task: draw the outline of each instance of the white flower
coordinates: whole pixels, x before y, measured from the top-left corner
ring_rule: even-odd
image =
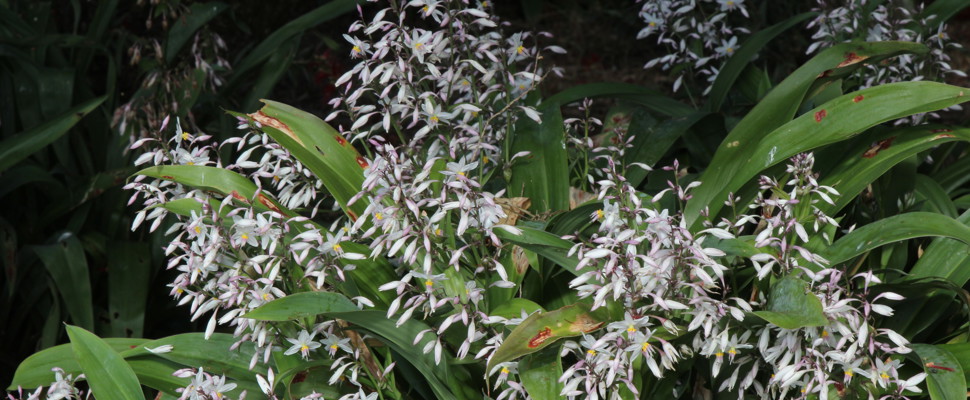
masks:
[[[307,359],[310,351],[321,347],[320,343],[312,340],[315,333],[309,333],[305,330],[302,330],[296,339],[290,338],[285,338],[293,345],[283,354],[290,355],[300,352],[303,358]]]

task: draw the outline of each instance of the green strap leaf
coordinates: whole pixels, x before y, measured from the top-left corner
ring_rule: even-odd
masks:
[[[942,347],[926,344],[912,344],[911,347],[921,360],[927,376],[926,383],[931,399],[936,400],[962,400],[967,398],[967,383],[961,363],[953,354]]]
[[[107,98],[103,96],[85,102],[39,126],[22,133],[15,135],[0,142],[0,172],[14,165],[62,136],[81,119],[100,105]]]
[[[970,141],[970,129],[950,127],[941,125],[925,125],[921,126],[890,129],[886,131],[871,131],[863,134],[847,143],[831,146],[816,153],[816,165],[824,165],[828,159],[834,167],[822,173],[821,185],[831,186],[837,189],[841,195],[833,198],[835,205],[824,203],[818,203],[819,209],[827,215],[835,215],[853,200],[869,185],[896,165],[918,153],[942,144],[955,141]]]
[[[821,302],[809,289],[807,283],[793,276],[786,276],[777,281],[772,287],[769,294],[767,311],[757,311],[753,313],[766,321],[784,329],[796,329],[805,327],[822,326],[827,325],[828,321],[824,314]]]
[[[700,211],[709,206],[713,218],[721,208],[727,192],[734,191],[767,166],[759,163],[754,172],[738,173],[755,155],[772,158],[771,164],[785,160],[788,156],[781,153],[795,154],[821,145],[804,146],[797,143],[818,133],[820,128],[813,120],[816,110],[803,116],[795,125],[782,126],[790,122],[814,83],[821,78],[853,70],[864,61],[871,61],[906,52],[923,53],[929,50],[923,45],[901,42],[875,42],[871,43],[849,43],[834,46],[821,52],[779,84],[770,92],[733,129],[718,148],[711,163],[700,178],[702,185],[694,190],[692,199],[688,202],[684,212],[689,226],[697,225]],[[873,117],[859,110],[851,112],[840,113],[843,119],[854,119],[860,126],[854,133],[880,122],[862,123]],[[785,138],[772,146],[778,146],[773,152],[771,146],[761,146],[766,138]],[[880,104],[869,102],[867,108],[880,108]],[[830,118],[822,128],[834,128]],[[863,101],[855,105],[868,104]],[[906,99],[911,104],[914,99]],[[828,110],[827,114],[836,115]]]
[[[581,302],[551,311],[534,313],[519,325],[514,328],[488,361],[486,371],[490,372],[497,365],[538,351],[549,346],[562,338],[577,336],[594,331],[602,327],[605,323],[600,312],[595,313],[590,311],[590,306]]]
[[[72,234],[64,233],[56,244],[32,247],[34,251],[38,256],[48,271],[64,301],[72,322],[87,329],[94,329],[94,314],[92,304],[92,290],[85,251],[79,239]]]
[[[565,386],[558,381],[563,373],[562,359],[559,355],[559,347],[551,347],[535,353],[525,356],[519,364],[519,379],[526,391],[533,400],[548,400],[561,399],[560,394]]]
[[[930,236],[950,237],[970,244],[970,228],[954,219],[937,213],[923,212],[914,212],[894,216],[877,221],[857,229],[839,239],[831,246],[821,252],[821,256],[829,261],[830,265],[836,265],[880,246],[887,244],[917,237]]]
[[[144,399],[140,384],[133,370],[124,360],[119,353],[112,350],[111,346],[95,335],[79,327],[68,325],[66,327],[75,357],[95,396],[100,400],[127,400]]]
[[[310,170],[324,185],[344,211],[353,221],[361,216],[368,204],[368,199],[360,199],[352,205],[348,204],[350,199],[360,192],[364,179],[363,171],[370,166],[356,149],[328,124],[314,115],[285,104],[269,100],[262,100],[265,104],[263,108],[249,116],[262,124],[262,129]]]
[[[354,303],[341,294],[329,292],[305,292],[291,295],[274,300],[255,309],[244,315],[242,317],[266,321],[288,321],[331,312],[347,312],[359,310]]]
[[[61,368],[65,373],[75,375],[81,373],[81,368],[75,359],[71,344],[64,344],[45,349],[33,354],[19,364],[8,390],[15,390],[18,386],[27,389],[31,389],[42,386],[46,386],[55,380],[55,375],[51,369],[55,367]],[[133,338],[107,338],[102,340],[115,352],[122,352],[149,342],[149,339]]]
[[[512,140],[510,155],[526,150],[531,153],[527,156],[513,161],[511,179],[509,183],[509,191],[513,197],[526,197],[531,200],[532,210],[537,212],[559,211],[569,209],[569,173],[563,119],[558,103],[551,103],[542,105],[538,110],[542,115],[542,123],[537,123],[530,119],[523,117],[519,119]]]
[[[248,204],[252,204],[255,208],[266,211],[270,210],[275,211],[287,217],[292,217],[298,214],[284,207],[279,203],[262,192],[257,193],[258,189],[254,182],[235,172],[221,168],[197,165],[162,165],[146,168],[134,174],[161,179],[170,180],[187,186],[216,192],[225,196],[231,196],[237,200]],[[184,200],[178,207],[189,207],[189,201]]]

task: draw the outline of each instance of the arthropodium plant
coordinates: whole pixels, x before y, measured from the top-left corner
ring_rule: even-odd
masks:
[[[237,375],[233,383],[197,364],[173,372],[184,381],[181,396],[237,397],[246,382],[269,398],[286,397],[296,374],[324,365],[328,377],[312,382],[314,390],[331,390],[346,399],[407,396],[402,380],[417,369],[438,398],[557,396],[607,398],[640,395],[645,374],[676,385],[678,367],[710,371],[711,389],[764,398],[835,397],[843,392],[897,398],[916,392],[924,374],[904,375],[898,355],[909,352],[908,342],[894,331],[879,327],[876,315],[892,315],[897,293],[870,291],[879,276],[830,268],[812,243],[837,222],[821,210],[839,193],[818,183],[811,154],[796,155],[780,180],[762,176],[753,202],[731,194],[726,205],[739,208],[738,216],[692,225],[683,211],[702,183],[680,182],[682,167],[676,163],[665,169],[675,173],[668,190],[646,196],[625,179],[629,169],[650,167],[623,161],[633,139],[620,129],[613,143],[594,149],[588,179],[599,200],[578,218],[596,227],[559,237],[534,228],[541,220],[515,226],[522,213],[503,198],[509,169],[531,154],[509,154],[508,141],[518,123],[535,116],[527,94],[519,93],[509,64],[489,50],[519,55],[521,43],[495,40],[463,49],[457,39],[422,50],[440,36],[406,27],[408,13],[467,28],[466,18],[480,18],[484,10],[413,2],[380,12],[372,32],[385,31],[380,47],[350,36],[354,54],[378,48],[404,58],[374,63],[384,55],[375,52],[348,79],[343,100],[353,124],[339,133],[309,114],[272,101],[253,115],[239,114],[243,136],[219,143],[203,133],[184,132],[176,119],[173,137],[136,143],[155,147],[137,162],[150,165],[129,186],[144,205],[134,226],[150,221],[156,230],[166,214],[180,218],[171,228],[170,267],[180,272],[170,287],[181,304],[189,304],[193,319],[209,315],[205,337],[220,338],[214,332],[219,323],[235,328],[235,348],[246,352],[255,375]],[[534,255],[517,258],[512,243],[532,250],[575,275],[565,301],[571,305],[546,312],[532,300],[557,305],[526,286],[525,279],[553,266]],[[544,378],[558,383],[551,392],[534,388],[534,361],[551,351],[566,368],[542,372]],[[845,110],[830,106],[790,122],[822,131]],[[468,63],[484,98],[431,82],[463,82],[455,71]],[[839,99],[841,106],[866,107],[892,88]],[[729,253],[717,245],[750,233],[751,253]],[[930,86],[939,103],[955,102],[956,88]],[[169,348],[136,346],[131,356],[181,351],[164,340]],[[399,98],[376,97],[377,105],[364,103],[369,93],[403,91]],[[477,55],[493,61],[482,76],[470,61]],[[228,163],[219,158],[225,146],[241,153]],[[379,105],[391,116],[368,126]],[[739,271],[752,271],[752,285],[737,282]],[[376,67],[389,78],[368,81]],[[452,44],[466,53],[465,58],[452,57]],[[438,72],[416,78],[416,67]],[[331,203],[348,217],[327,213]],[[370,150],[365,158],[351,143]],[[317,193],[325,185],[333,200]],[[466,115],[467,103],[481,111]],[[660,206],[669,197],[676,209]]]

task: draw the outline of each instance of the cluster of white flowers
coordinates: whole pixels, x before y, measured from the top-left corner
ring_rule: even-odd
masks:
[[[819,14],[807,27],[816,30],[811,38],[816,41],[807,49],[808,54],[836,44],[856,40],[871,42],[890,41],[906,41],[924,44],[930,49],[927,55],[902,54],[886,62],[867,64],[858,74],[860,89],[894,82],[929,80],[942,81],[949,75],[967,77],[966,72],[951,67],[948,52],[962,47],[959,43],[952,41],[946,31],[946,23],[938,21],[936,15],[925,15],[922,3],[900,0],[886,0],[882,1],[862,0],[839,1],[817,0]],[[896,122],[914,125],[922,123],[927,117],[938,118],[935,114],[918,114]],[[958,105],[951,109],[959,109]]]
[[[757,395],[765,399],[801,398],[810,394],[829,399],[829,387],[840,393],[859,393],[903,399],[905,393],[917,392],[925,374],[900,376],[901,361],[896,355],[909,353],[908,341],[890,329],[876,328],[875,317],[893,315],[893,309],[884,302],[902,300],[902,296],[891,292],[870,293],[870,286],[880,282],[870,271],[849,276],[841,270],[826,267],[827,261],[805,248],[810,229],[817,237],[826,225],[838,223],[819,211],[816,204],[838,194],[833,188],[818,185],[810,153],[794,156],[787,171],[791,179],[783,184],[762,176],[760,188],[771,196],[759,196],[752,206],[757,214],[741,216],[737,221],[724,221],[694,237],[682,226],[680,216],[643,206],[660,200],[664,192],[651,199],[642,198],[624,181],[613,159],[622,159],[622,145],[597,150],[607,151],[597,184],[605,206],[590,217],[601,224],[598,232],[574,247],[582,274],[572,282],[581,297],[592,296],[594,307],[622,304],[625,319],[608,324],[605,330],[585,335],[579,341],[566,341],[562,353],[576,359],[560,379],[566,385],[562,395],[572,398],[618,398],[620,390],[633,390],[634,365],[643,365],[659,378],[682,360],[695,357],[708,358],[717,390]],[[749,257],[757,272],[756,282],[787,277],[801,281],[821,303],[826,324],[787,330],[771,323],[752,322],[750,312],[765,309],[770,300],[763,292],[755,291],[750,302],[735,296],[724,276],[726,268],[717,262],[725,253],[702,245],[710,238],[730,239],[750,225],[758,232],[755,246],[763,252]],[[669,190],[684,202],[695,183],[682,188],[674,181]]]
[[[161,205],[172,201],[190,199],[201,210],[180,218],[167,232],[174,237],[166,250],[170,268],[180,272],[171,285],[172,295],[190,306],[193,320],[209,314],[208,336],[221,324],[234,326],[239,343],[252,342],[256,347],[251,368],[287,341],[291,345],[285,354],[299,354],[305,358],[327,355],[335,360],[333,380],[342,379],[359,386],[358,373],[364,367],[360,350],[332,320],[294,330],[240,316],[305,285],[314,290],[333,290],[353,267],[353,261],[369,257],[387,257],[402,268],[399,279],[380,287],[398,293],[388,312],[402,324],[411,318],[422,318],[448,304],[453,314],[417,338],[435,336],[424,352],[434,352],[439,361],[445,344],[439,336],[452,326],[464,326],[468,336],[455,352],[460,357],[467,356],[474,343],[495,332],[484,327],[495,322],[478,308],[486,285],[507,288],[514,286],[505,270],[512,267],[491,247],[500,244],[492,228],[516,229],[501,223],[509,216],[500,204],[502,193],[490,193],[481,187],[494,172],[506,170],[516,157],[505,157],[509,129],[523,116],[538,120],[539,115],[526,99],[545,73],[538,65],[541,51],[533,45],[538,36],[526,33],[505,36],[484,2],[472,8],[463,2],[411,1],[378,11],[374,18],[354,24],[347,36],[360,63],[339,80],[343,95],[332,103],[344,109],[331,115],[330,120],[345,114],[353,121],[341,134],[349,140],[365,140],[376,152],[366,162],[364,186],[352,202],[368,202],[367,212],[350,222],[337,218],[329,230],[304,217],[258,208],[260,197],[274,195],[284,207],[304,211],[313,219],[325,197],[318,193],[322,183],[281,147],[260,131],[260,123],[240,118],[243,136],[216,143],[209,135],[186,132],[176,120],[174,138],[141,138],[131,148],[148,147],[136,165],[192,165],[224,168],[250,178],[259,188],[253,199],[193,189],[166,179],[137,178],[126,187],[136,192],[131,201],[142,200],[133,228],[149,221],[154,231],[171,212]],[[445,275],[463,268],[468,279],[460,290],[444,287]],[[370,244],[370,255],[352,253],[340,246],[346,240]],[[479,283],[474,277],[495,272],[503,278],[496,282]],[[224,163],[219,154],[230,148],[238,154],[231,163]],[[457,249],[444,243],[444,237],[459,237],[464,245]],[[359,306],[374,306],[371,299],[356,297]],[[414,29],[413,25],[437,25],[437,30]],[[347,399],[370,397],[362,390]],[[376,124],[367,125],[374,115],[384,115]],[[163,120],[160,132],[167,131],[169,119]],[[392,145],[394,132],[402,145]],[[545,50],[563,51],[553,45]]]
[[[70,374],[65,374],[64,370],[57,367],[51,369],[55,374],[55,381],[51,383],[48,387],[38,387],[32,392],[24,392],[22,388],[18,388],[16,393],[8,393],[7,400],[79,400],[92,398],[91,392],[80,390],[75,387],[77,382],[82,380],[86,377],[82,373],[76,377]]]
[[[638,15],[647,24],[637,35],[638,39],[657,37],[657,44],[665,47],[664,55],[649,61],[644,68],[649,68],[659,65],[663,71],[669,71],[677,76],[672,88],[675,92],[683,85],[685,77],[689,78],[696,75],[707,75],[708,85],[703,94],[707,94],[718,74],[724,59],[730,56],[739,49],[739,38],[743,38],[751,32],[742,26],[735,26],[732,20],[740,15],[747,19],[748,13],[742,0],[636,0],[643,5]]]

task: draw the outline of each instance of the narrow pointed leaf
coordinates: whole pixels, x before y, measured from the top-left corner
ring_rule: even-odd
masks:
[[[531,315],[511,332],[488,361],[486,371],[490,371],[500,363],[511,361],[528,354],[534,353],[549,346],[562,338],[577,336],[597,330],[605,324],[604,320],[600,319],[600,313],[592,313],[588,305],[582,303],[578,303],[552,311],[535,313]]]
[[[889,217],[869,224],[855,230],[839,239],[821,253],[822,257],[827,259],[833,266],[851,259],[856,256],[883,245],[917,237],[932,236],[948,237],[960,240],[964,243],[970,243],[970,228],[954,219],[940,214],[927,212],[913,212]]]
[[[26,132],[21,133],[0,141],[0,172],[1,172],[21,161],[40,149],[55,141],[66,133],[81,119],[97,107],[104,101],[106,97],[100,97],[85,102],[43,124],[33,128]]]
[[[140,384],[134,372],[119,354],[111,349],[111,346],[95,335],[79,327],[68,325],[67,330],[74,355],[94,394],[100,400],[129,400],[144,399]]]
[[[931,400],[962,400],[967,398],[967,383],[961,363],[953,354],[942,347],[926,344],[912,344],[911,347],[922,361],[926,375],[926,384]],[[947,368],[945,369],[935,368],[933,366]]]
[[[286,321],[333,312],[346,312],[359,310],[354,303],[341,294],[329,292],[305,292],[295,294],[274,300],[255,309],[244,315],[242,317],[266,321]]]
[[[368,163],[347,140],[321,119],[311,114],[288,105],[270,100],[262,100],[265,104],[263,108],[249,116],[261,124],[265,132],[286,149],[315,175],[324,185],[344,211],[355,221],[364,211],[368,203],[367,199],[361,199],[350,206],[349,200],[360,191],[364,178],[363,171],[370,167]]]

